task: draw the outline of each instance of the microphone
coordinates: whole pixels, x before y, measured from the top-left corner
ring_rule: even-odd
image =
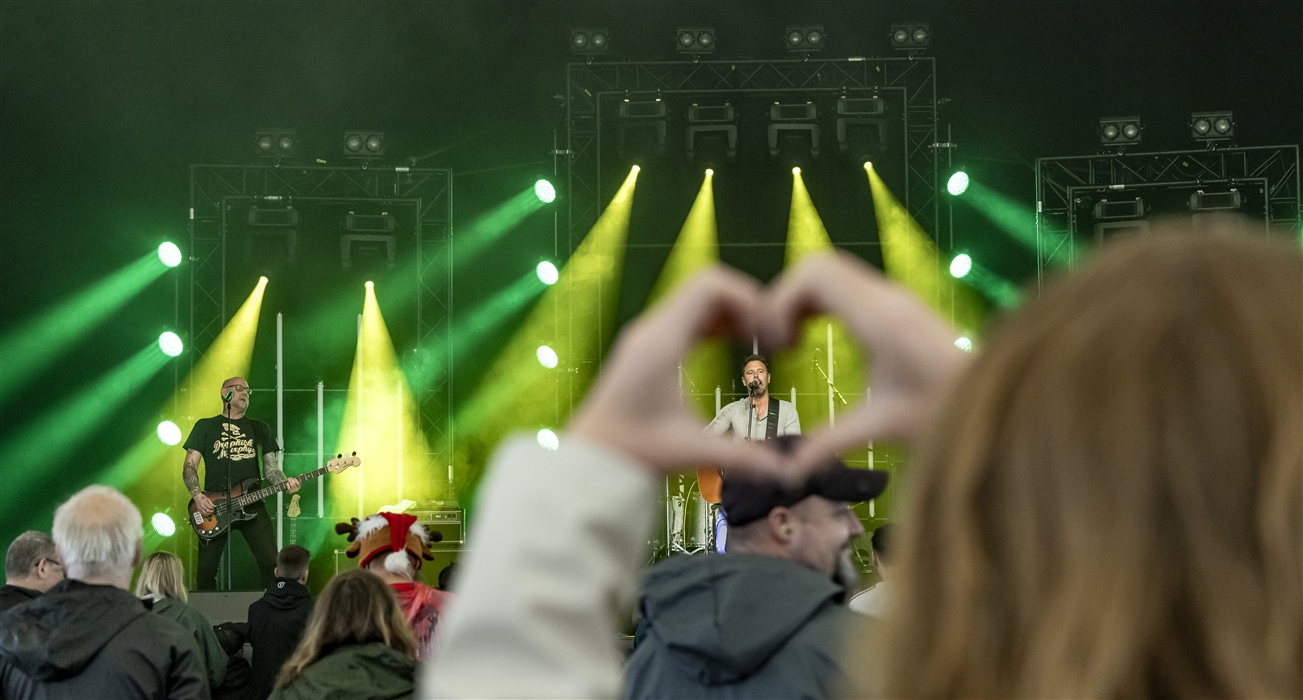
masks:
[[[747,385],[750,396],[756,396],[760,383],[758,379],[754,379]]]
[[[224,402],[229,403],[232,399],[234,395],[233,391],[229,390],[223,394],[223,398]]]

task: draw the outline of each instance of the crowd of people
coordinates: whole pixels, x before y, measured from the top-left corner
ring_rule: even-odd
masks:
[[[292,546],[278,553],[273,581],[242,624],[213,626],[188,605],[180,559],[163,552],[142,558],[141,513],[107,486],[89,486],[57,509],[52,536],[26,532],[9,546],[0,630],[0,685],[5,697],[258,698],[543,697],[1095,697],[1140,696],[1300,697],[1303,693],[1303,258],[1297,246],[1243,235],[1234,224],[1209,234],[1170,222],[1142,238],[1110,245],[1002,321],[973,356],[955,349],[952,331],[916,297],[848,255],[813,256],[767,287],[728,269],[707,270],[626,328],[555,451],[521,437],[500,446],[485,477],[454,595],[420,582],[432,538],[411,516],[387,512],[339,526],[358,569],[332,577],[314,603],[307,591],[308,551]],[[872,399],[813,436],[748,441],[704,429],[681,399],[675,378],[680,359],[706,337],[758,338],[770,348],[790,344],[807,315],[839,316],[872,359]],[[726,553],[675,557],[643,567],[658,479],[703,462],[723,468],[722,506],[730,527]],[[837,454],[885,438],[907,442],[913,451],[899,519],[871,534],[872,562],[882,582],[861,593],[850,552],[865,529],[850,507],[883,492],[886,475],[847,467]],[[634,651],[623,655],[615,642],[632,609],[638,618]]]

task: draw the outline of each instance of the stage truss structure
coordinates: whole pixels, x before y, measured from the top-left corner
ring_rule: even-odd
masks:
[[[443,452],[430,454],[431,464],[451,464],[454,434],[452,415],[454,354],[449,330],[453,303],[453,181],[452,170],[410,167],[332,166],[314,164],[190,165],[190,230],[189,343],[195,348],[207,348],[218,336],[233,311],[226,308],[226,249],[230,216],[234,205],[266,204],[307,206],[316,203],[370,203],[412,207],[416,210],[415,225],[417,263],[415,317],[417,348],[433,348],[435,342],[443,343],[448,370],[439,374],[440,380],[416,397],[430,450],[443,446]],[[199,358],[190,353],[191,370]]]
[[[1261,210],[1248,212],[1263,219],[1265,232],[1300,234],[1300,188],[1299,145],[1209,148],[1173,151],[1109,153],[1079,156],[1038,158],[1036,164],[1038,283],[1053,269],[1071,268],[1075,264],[1076,251],[1089,241],[1089,232],[1078,231],[1082,214],[1077,199],[1087,196],[1137,194],[1158,189],[1192,191],[1205,187],[1218,190],[1239,186],[1261,186],[1265,194]]]
[[[902,92],[906,180],[902,201],[921,227],[942,241],[940,164],[935,58],[913,55],[881,58],[856,57],[829,59],[801,58],[773,60],[699,60],[568,63],[566,72],[566,179],[567,205],[565,215],[568,251],[572,253],[595,222],[612,192],[602,192],[601,105],[606,101],[636,97],[681,97],[700,98],[774,94],[843,95],[859,97],[893,91]],[[585,338],[571,338],[571,347],[591,362],[593,377],[605,351],[601,342],[611,329],[602,329],[599,307],[585,306],[593,311],[579,311],[571,304],[572,313],[599,313],[599,319],[585,319],[578,327],[594,330]]]

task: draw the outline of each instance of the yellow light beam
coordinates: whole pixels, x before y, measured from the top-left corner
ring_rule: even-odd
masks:
[[[829,317],[816,317],[806,321],[801,329],[799,343],[792,349],[781,353],[774,359],[771,394],[780,399],[790,400],[790,389],[795,387],[798,395],[797,408],[803,432],[830,421],[864,393],[866,370],[865,359],[858,345],[840,321]],[[791,268],[809,255],[833,250],[833,245],[802,178],[799,169],[793,169],[793,185],[784,265]],[[832,363],[828,362],[830,327]]]
[[[616,305],[633,196],[639,170],[635,165],[605,210],[563,268],[557,283],[546,290],[534,309],[495,359],[475,392],[457,414],[454,462],[458,484],[470,486],[476,483],[488,457],[503,437],[517,430],[557,429],[568,419],[571,407],[580,401],[596,377],[602,354],[613,336]],[[538,358],[538,348],[546,345],[555,352],[559,362],[555,368],[543,367]],[[434,453],[444,454],[447,444],[436,447]]]
[[[223,409],[220,391],[223,380],[235,376],[247,377],[250,368],[267,278],[263,277],[183,381],[179,390],[161,412],[162,417],[177,423],[183,436],[187,436],[199,418],[220,414]],[[144,435],[124,454],[104,469],[103,476],[107,483],[121,489],[134,501],[147,507],[171,505],[183,509],[190,496],[181,481],[181,467],[184,457],[183,442],[175,447],[162,445],[155,433],[155,425],[150,425]]]
[[[648,306],[654,305],[697,272],[719,263],[719,246],[713,194],[713,171],[707,170],[702,185],[649,297]],[[696,396],[689,403],[697,407],[699,413],[708,418],[714,415],[714,391],[716,387],[728,387],[731,374],[729,366],[729,348],[726,341],[714,340],[698,345],[683,362],[681,377],[685,393]]]
[[[327,486],[335,513],[363,516],[405,499],[418,500],[434,499],[442,495],[442,485],[429,464],[416,403],[398,359],[372,283],[367,281],[360,329],[339,438],[334,452],[347,454],[356,451],[363,461],[363,466],[327,480]]]
[[[979,295],[966,285],[958,284],[948,273],[948,260],[943,260],[935,243],[894,196],[872,167],[866,164],[865,169],[871,188],[886,274],[912,291],[965,334],[979,332],[985,313],[985,305]]]

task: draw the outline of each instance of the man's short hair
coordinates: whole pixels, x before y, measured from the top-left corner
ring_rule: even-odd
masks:
[[[22,579],[28,577],[33,569],[44,559],[53,559],[55,555],[55,546],[52,537],[45,533],[37,531],[28,531],[21,534],[12,542],[7,551],[5,559],[5,573],[6,579]]]
[[[91,485],[76,493],[56,510],[52,530],[53,539],[59,550],[69,578],[91,578],[130,575],[137,550],[143,535],[143,526],[140,512],[123,494],[107,486]]]
[[[871,537],[871,542],[872,550],[878,555],[880,559],[889,560],[890,556],[890,543],[892,526],[889,524],[884,524],[875,530]]]
[[[289,545],[278,552],[276,563],[277,572],[281,578],[298,579],[308,569],[310,562],[310,552],[304,547],[297,545]]]
[[[750,362],[758,361],[764,364],[767,373],[770,371],[769,362],[764,356],[757,353],[754,353],[747,356],[744,360],[743,365],[743,370]]]

